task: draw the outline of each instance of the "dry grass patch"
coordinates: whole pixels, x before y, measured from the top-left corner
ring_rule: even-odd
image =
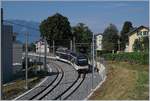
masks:
[[[17,80],[5,86],[3,86],[4,98],[5,99],[9,100],[14,98],[28,90],[25,89],[25,80]],[[36,77],[28,79],[29,87],[31,88],[37,84],[40,80],[40,78]]]
[[[125,62],[115,62],[109,61],[107,64],[108,71],[107,75],[107,79],[106,80],[98,90],[91,96],[90,100],[125,100],[136,99],[140,99],[144,100],[148,99],[148,87],[149,89],[148,82],[148,66],[145,65],[141,66],[143,65],[132,64],[132,65]]]

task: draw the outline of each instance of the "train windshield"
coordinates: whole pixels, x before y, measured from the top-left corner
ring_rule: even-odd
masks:
[[[88,60],[85,58],[78,58],[78,65],[83,66],[84,66],[88,65]]]

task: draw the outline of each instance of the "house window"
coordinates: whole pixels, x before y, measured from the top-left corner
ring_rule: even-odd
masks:
[[[143,34],[144,36],[149,34],[148,33],[147,31],[143,31]]]
[[[141,31],[136,34],[139,36],[143,35],[142,34],[142,32]]]

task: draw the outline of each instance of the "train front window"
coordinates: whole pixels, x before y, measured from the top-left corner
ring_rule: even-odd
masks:
[[[78,65],[80,66],[84,66],[88,65],[88,62],[86,58],[78,58]]]

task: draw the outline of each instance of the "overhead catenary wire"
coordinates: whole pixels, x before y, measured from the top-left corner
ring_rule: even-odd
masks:
[[[13,21],[4,20],[2,21],[10,24],[12,24],[17,25],[23,27],[37,31],[41,31],[39,29],[31,27],[32,26],[27,26],[22,24],[11,22]]]

